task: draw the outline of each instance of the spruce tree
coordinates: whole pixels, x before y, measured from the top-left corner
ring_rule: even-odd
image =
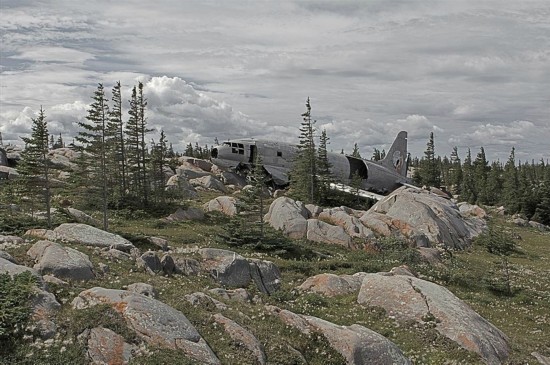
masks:
[[[153,188],[153,193],[157,200],[164,204],[165,200],[165,192],[166,178],[164,170],[167,166],[168,154],[168,150],[166,140],[166,136],[164,130],[161,130],[160,138],[158,144],[152,143],[151,150],[151,181]]]
[[[477,192],[476,194],[474,175],[471,156],[471,152],[468,147],[467,155],[464,161],[463,168],[463,177],[461,191],[461,200],[466,201],[472,204],[476,203],[477,197]]]
[[[332,178],[330,170],[332,166],[328,159],[328,155],[327,146],[330,138],[327,136],[326,129],[323,129],[320,138],[318,150],[318,159],[317,163],[318,167],[319,202],[323,203],[326,202],[329,197],[330,191],[330,185]]]
[[[146,134],[153,131],[147,128],[147,120],[145,116],[145,110],[147,102],[143,95],[143,85],[140,81],[137,88],[133,86],[130,102],[129,118],[126,127],[127,142],[126,140],[129,171],[132,183],[131,190],[135,196],[141,203],[142,206],[147,206],[149,191],[147,172],[148,153],[145,138]]]
[[[355,142],[354,146],[351,156],[357,158],[361,158],[361,156],[359,150],[357,142],[356,144]]]
[[[301,124],[298,151],[295,157],[290,175],[291,181],[292,194],[295,198],[304,202],[315,203],[318,201],[318,188],[317,161],[316,150],[314,140],[314,131],[315,133],[314,122],[311,118],[311,108],[309,97],[306,102],[306,111],[302,115],[303,120]]]
[[[108,200],[110,192],[109,177],[107,173],[108,147],[108,141],[111,137],[107,127],[109,110],[103,85],[99,83],[97,88],[92,97],[93,101],[88,111],[86,118],[89,123],[83,122],[78,123],[82,129],[76,138],[83,146],[83,152],[87,158],[92,171],[93,185],[100,188],[96,192],[101,202],[101,206],[103,217],[103,229],[108,230]]]
[[[475,187],[477,195],[476,203],[488,204],[487,180],[489,167],[486,158],[485,152],[483,147],[481,147],[479,152],[476,157],[475,161],[473,163]]]
[[[455,195],[460,195],[461,193],[462,180],[463,178],[461,162],[460,158],[458,154],[458,149],[455,145],[451,154],[450,161],[451,165],[450,172],[451,192]]]
[[[423,158],[420,162],[419,168],[417,174],[415,175],[416,181],[423,185],[431,186],[435,187],[439,187],[441,183],[440,176],[440,168],[439,163],[435,155],[435,149],[434,136],[433,132],[431,132]]]
[[[122,110],[122,106],[121,85],[119,80],[112,89],[112,106],[109,114],[108,127],[109,133],[111,137],[109,143],[110,164],[113,172],[113,187],[116,187],[115,200],[122,199],[125,195],[128,187],[127,178],[127,167],[125,141],[124,126]]]
[[[51,163],[48,158],[49,146],[48,136],[49,137],[46,118],[43,108],[41,107],[37,117],[32,119],[32,131],[30,137],[21,137],[25,144],[25,148],[21,155],[21,159],[17,167],[18,172],[23,175],[25,185],[28,190],[27,192],[31,197],[36,196],[40,197],[44,204],[46,209],[47,225],[51,228],[51,188],[50,184],[51,176]]]
[[[517,169],[515,165],[515,148],[513,147],[511,151],[510,155],[505,165],[503,175],[503,188],[501,200],[508,213],[513,214],[518,213],[520,204],[518,197],[519,189],[519,185],[518,174]]]

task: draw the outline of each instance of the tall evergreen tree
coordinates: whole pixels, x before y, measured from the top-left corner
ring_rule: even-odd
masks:
[[[419,168],[416,170],[415,181],[423,185],[439,187],[441,183],[440,174],[440,167],[437,159],[435,155],[435,150],[434,135],[432,131],[430,134],[429,140],[427,143],[427,147],[424,153],[424,157],[420,161]]]
[[[475,187],[475,182],[470,149],[468,147],[467,155],[464,161],[463,168],[463,177],[461,191],[461,200],[474,204],[477,199],[477,195]]]
[[[165,187],[166,183],[165,168],[167,167],[168,151],[166,137],[164,130],[161,130],[160,138],[158,144],[152,143],[151,150],[151,181],[153,188],[153,193],[157,200],[164,203],[165,199]]]
[[[461,161],[458,152],[458,147],[454,146],[451,154],[450,161],[451,165],[450,172],[451,192],[455,195],[461,195],[461,188],[463,176],[462,171]]]
[[[326,129],[323,129],[320,137],[318,151],[318,159],[317,166],[318,164],[319,194],[319,201],[325,203],[330,193],[331,173],[330,171],[332,166],[328,159],[328,155],[327,146],[330,138],[327,136]]]
[[[32,131],[30,137],[21,137],[25,144],[25,148],[21,155],[21,160],[17,167],[20,174],[24,176],[25,185],[28,189],[27,193],[32,196],[40,196],[45,206],[48,227],[51,227],[51,188],[50,184],[51,176],[51,163],[47,156],[49,151],[48,144],[48,139],[49,135],[47,125],[46,117],[43,108],[41,107],[37,117],[32,119]]]
[[[110,136],[109,147],[110,160],[114,177],[113,186],[116,187],[116,200],[120,199],[124,197],[128,188],[127,177],[127,167],[125,141],[124,126],[122,108],[121,85],[119,80],[112,89],[112,107],[109,114],[108,128]]]
[[[488,204],[487,181],[488,174],[489,168],[484,149],[483,147],[480,147],[480,150],[476,157],[475,161],[473,163],[474,175],[475,187],[477,195],[476,203]]]
[[[92,175],[96,186],[100,187],[98,193],[101,203],[103,218],[103,226],[104,230],[108,230],[108,200],[110,192],[109,181],[109,177],[107,173],[108,141],[110,137],[108,128],[107,127],[109,110],[103,85],[99,83],[97,88],[92,97],[93,101],[89,108],[86,118],[89,123],[83,122],[78,123],[82,129],[76,138],[79,142],[83,144],[83,152],[88,157],[89,165],[92,169]]]
[[[352,157],[361,158],[361,156],[359,150],[357,142],[356,144],[355,142],[353,150],[351,155]]]
[[[515,165],[515,148],[513,147],[511,151],[510,155],[505,165],[503,175],[503,181],[502,202],[509,214],[513,214],[518,212],[520,207],[520,203],[518,197],[519,191],[519,187],[518,174],[517,169]]]
[[[147,171],[148,153],[145,138],[146,134],[153,131],[147,128],[147,120],[145,116],[145,110],[147,102],[143,95],[143,85],[140,81],[137,88],[133,86],[130,102],[129,118],[126,127],[127,142],[126,140],[128,161],[130,170],[132,185],[131,190],[144,207],[148,204],[149,187],[148,184]]]
[[[318,190],[317,161],[316,150],[314,140],[314,131],[315,133],[314,122],[311,118],[311,109],[309,97],[306,102],[306,111],[302,115],[303,120],[301,124],[298,151],[295,157],[291,173],[291,185],[294,197],[304,202],[315,203],[318,199]]]

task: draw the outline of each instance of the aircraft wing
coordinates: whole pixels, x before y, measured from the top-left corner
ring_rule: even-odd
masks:
[[[271,165],[263,165],[264,169],[270,174],[272,178],[274,183],[278,185],[285,185],[289,183],[288,173],[287,175],[288,170],[287,168],[279,167]]]

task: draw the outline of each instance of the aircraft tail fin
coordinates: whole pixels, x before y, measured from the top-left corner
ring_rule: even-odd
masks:
[[[391,147],[387,153],[385,158],[378,163],[387,168],[395,171],[401,175],[406,177],[407,173],[408,154],[407,151],[407,131],[400,131],[397,136]]]

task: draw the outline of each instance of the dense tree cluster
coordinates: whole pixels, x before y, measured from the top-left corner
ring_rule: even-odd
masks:
[[[474,159],[469,148],[462,163],[459,156],[458,147],[454,147],[450,158],[435,156],[434,141],[432,132],[423,159],[413,159],[412,164],[414,171],[413,178],[416,184],[446,188],[461,201],[492,206],[504,206],[509,214],[519,213],[527,218],[546,224],[550,224],[550,165],[542,160],[538,162],[516,162],[515,148],[512,148],[509,158],[504,164],[499,161],[488,162],[485,151],[482,146]]]

